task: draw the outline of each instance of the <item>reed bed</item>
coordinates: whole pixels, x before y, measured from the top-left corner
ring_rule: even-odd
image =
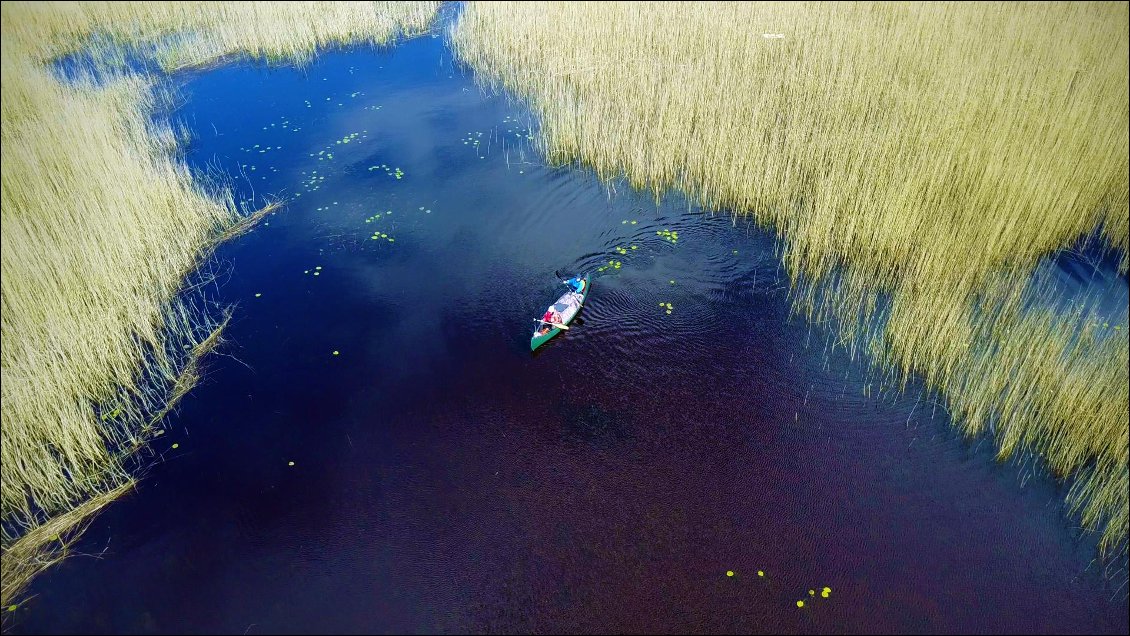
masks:
[[[551,163],[582,162],[606,179],[621,178],[660,197],[669,187],[681,190],[708,209],[748,216],[778,231],[799,312],[835,325],[839,337],[905,386],[907,377],[920,376],[946,399],[957,425],[971,435],[991,433],[1003,459],[1020,449],[1032,450],[1056,475],[1071,479],[1067,497],[1087,528],[1100,532],[1102,551],[1125,551],[1128,519],[1128,342],[1125,324],[1116,329],[1093,315],[1033,309],[1041,294],[1027,285],[1039,260],[1096,233],[1107,246],[1121,251],[1120,272],[1128,271],[1128,11],[1125,3],[491,3],[468,4],[451,31],[458,54],[489,85],[508,88],[529,104],[540,120],[539,141]]]
[[[119,64],[122,45],[143,44],[168,67],[204,63],[234,53],[302,60],[322,45],[355,40],[382,42],[398,34],[423,31],[436,9],[436,3],[262,3],[84,2],[80,3],[4,3],[0,9],[2,82],[0,165],[2,301],[2,399],[0,437],[0,519],[3,552],[0,607],[7,608],[29,578],[53,561],[53,544],[132,483],[130,460],[155,432],[156,420],[189,389],[197,376],[197,360],[216,343],[222,325],[183,294],[186,276],[195,270],[216,242],[244,231],[248,225],[227,191],[202,187],[176,156],[177,138],[171,126],[155,121],[162,97],[157,78],[130,73]],[[52,60],[89,46],[94,36],[99,36],[95,58],[106,63],[96,80],[62,81],[51,69]]]
[[[92,2],[24,3],[8,12],[16,19],[6,21],[5,32],[33,44],[40,59],[51,59],[77,50],[92,34],[108,37],[110,43],[155,45],[157,58],[167,69],[209,63],[232,54],[245,54],[260,58],[307,60],[321,47],[352,42],[384,43],[398,34],[419,34],[429,27],[439,2]]]

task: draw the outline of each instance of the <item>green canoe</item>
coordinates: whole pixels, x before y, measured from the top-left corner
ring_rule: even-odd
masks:
[[[580,289],[576,291],[571,290],[560,297],[547,311],[553,311],[560,315],[562,324],[568,325],[579,312],[587,296],[590,286],[589,277],[580,277]],[[535,350],[563,330],[545,323],[538,318],[531,340],[531,351]]]

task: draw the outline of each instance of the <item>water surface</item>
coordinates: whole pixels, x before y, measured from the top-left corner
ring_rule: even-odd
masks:
[[[881,396],[859,362],[828,346],[820,328],[789,318],[787,288],[771,234],[704,214],[675,198],[659,205],[622,187],[613,191],[582,169],[545,166],[529,145],[527,115],[503,96],[485,94],[452,60],[442,38],[423,37],[386,50],[363,48],[326,53],[305,69],[236,64],[176,78],[187,101],[178,113],[196,134],[186,159],[197,168],[231,176],[244,201],[274,193],[291,199],[286,209],[218,253],[216,297],[239,306],[224,349],[156,445],[162,456],[133,493],[99,516],[81,541],[82,552],[37,578],[13,632],[596,632],[1127,632],[1127,596],[1093,564],[1094,540],[1080,536],[1062,508],[1063,492],[1047,477],[1012,463],[996,464],[989,442],[967,444],[953,435],[944,411],[918,392]],[[533,319],[564,289],[555,272],[594,271],[592,294],[575,325],[533,356],[528,345]]]

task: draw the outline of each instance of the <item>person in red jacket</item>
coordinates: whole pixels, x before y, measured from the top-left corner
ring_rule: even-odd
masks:
[[[559,313],[551,307],[544,315],[542,319],[542,327],[539,331],[539,335],[546,335],[554,325],[561,323],[561,317]]]

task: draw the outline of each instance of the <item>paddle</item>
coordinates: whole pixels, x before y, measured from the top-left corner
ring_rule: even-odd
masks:
[[[537,322],[549,325],[565,330],[569,330],[569,327],[563,324],[546,321],[538,319],[534,319],[534,322]]]

